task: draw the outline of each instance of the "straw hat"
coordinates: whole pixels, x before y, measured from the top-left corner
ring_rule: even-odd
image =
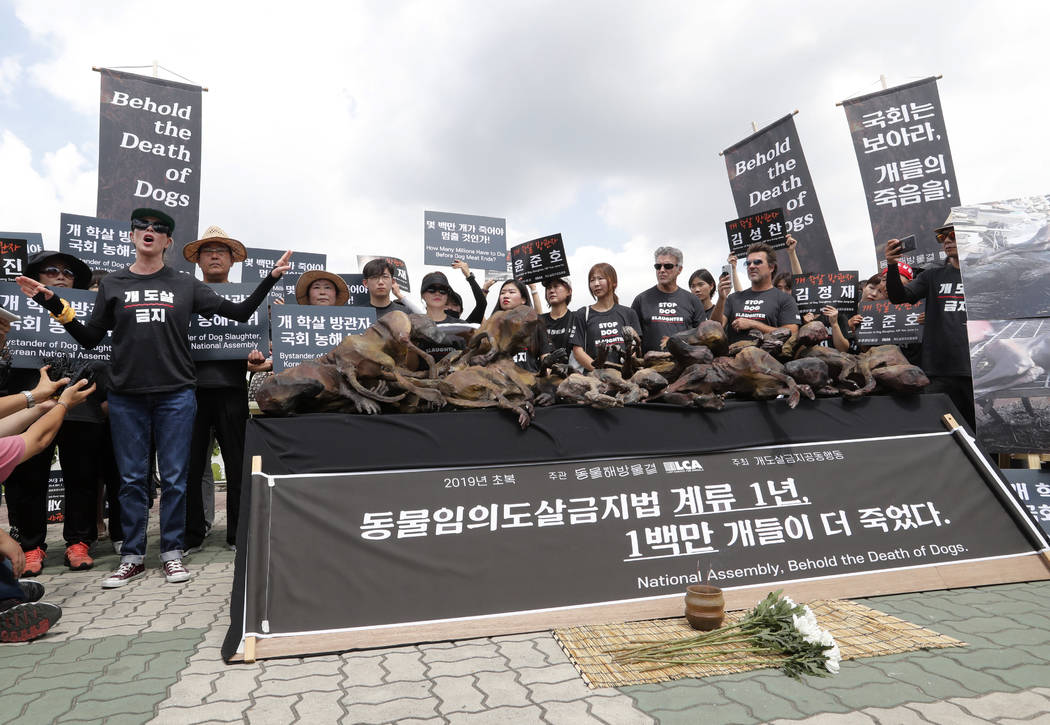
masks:
[[[295,294],[297,305],[309,305],[309,287],[315,281],[323,279],[332,282],[337,292],[335,306],[345,305],[349,299],[350,294],[347,284],[339,275],[323,270],[312,270],[303,274],[295,284]]]
[[[202,238],[184,245],[183,254],[186,260],[194,263],[198,261],[199,248],[207,242],[219,242],[224,244],[230,249],[233,262],[243,262],[247,256],[246,249],[242,243],[227,236],[224,230],[217,226],[210,226],[205,232]]]

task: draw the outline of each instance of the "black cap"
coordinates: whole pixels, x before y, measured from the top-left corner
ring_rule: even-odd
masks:
[[[431,272],[424,276],[420,289],[423,293],[430,288],[433,287],[443,288],[448,294],[452,292],[451,287],[445,274],[441,272]]]
[[[26,275],[39,281],[40,271],[48,260],[59,260],[65,263],[74,273],[73,287],[77,289],[89,289],[91,282],[92,273],[89,267],[82,261],[67,253],[45,250],[31,255],[28,260]]]
[[[130,220],[141,219],[148,217],[152,217],[163,223],[168,225],[173,233],[175,226],[175,222],[171,216],[161,211],[149,208],[137,208],[132,212]]]

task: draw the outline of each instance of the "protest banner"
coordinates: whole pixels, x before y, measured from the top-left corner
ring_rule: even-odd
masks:
[[[274,306],[271,311],[271,331],[274,372],[278,372],[323,355],[339,344],[346,335],[363,333],[377,318],[375,309],[371,307],[329,306],[317,306],[286,304],[282,306]]]
[[[822,308],[826,306],[834,307],[841,313],[851,316],[857,312],[857,293],[858,271],[836,271],[795,275],[793,291],[800,315],[811,313],[820,313]]]
[[[17,277],[25,274],[26,267],[28,263],[28,241],[19,237],[0,237],[0,276],[0,280],[12,281]]]
[[[347,306],[356,307],[366,307],[370,306],[370,295],[364,283],[362,274],[356,273],[342,273],[338,275],[347,283],[349,295]]]
[[[885,266],[885,245],[889,239],[915,235],[916,250],[902,256],[901,261],[914,266],[924,267],[941,258],[941,249],[932,232],[944,223],[952,207],[960,203],[953,164],[935,77],[931,77],[840,102],[848,121],[864,187],[876,254],[881,268]]]
[[[53,468],[49,471],[47,486],[47,516],[46,521],[48,524],[64,522],[64,479],[61,469]]]
[[[109,336],[98,345],[90,350],[83,349],[49,313],[22,293],[19,287],[14,282],[0,282],[0,307],[20,316],[20,320],[12,322],[12,331],[8,334],[6,348],[11,356],[12,366],[16,368],[39,368],[49,360],[64,355],[80,360],[109,362],[111,347]],[[75,311],[77,318],[83,321],[91,315],[97,292],[70,288],[61,290],[61,297],[67,300]]]
[[[424,211],[424,264],[445,267],[457,259],[465,261],[473,268],[503,272],[506,268],[507,259],[506,234],[506,219],[500,218],[433,211]]]
[[[539,238],[514,246],[510,251],[512,262],[513,277],[526,284],[543,281],[548,279],[566,277],[570,274],[562,236],[559,232],[558,234]]]
[[[129,267],[135,261],[135,250],[131,240],[130,221],[63,213],[60,217],[59,250],[82,261],[93,271],[112,272]]]
[[[861,323],[856,329],[856,340],[859,345],[868,346],[891,344],[901,346],[922,341],[923,325],[918,321],[925,309],[925,300],[914,304],[895,304],[887,300],[859,301],[857,313],[861,315]]]
[[[130,220],[131,211],[141,207],[157,208],[170,215],[177,224],[172,236],[183,243],[197,239],[200,194],[201,148],[201,87],[109,69],[101,69],[98,190],[96,214],[101,218]],[[166,258],[167,264],[183,271],[191,271],[192,266],[178,253]]]
[[[299,278],[308,271],[326,269],[327,255],[322,253],[315,253],[294,251],[290,263],[292,268],[276,282],[269,295],[269,301],[280,300],[295,303],[295,285]],[[250,247],[246,247],[246,259],[241,264],[241,282],[257,284],[259,280],[272,272],[276,263],[287,250],[279,250]]]
[[[43,245],[42,234],[33,232],[0,231],[0,239],[18,240],[25,241],[27,254],[29,256],[44,250]]]
[[[402,293],[407,293],[411,291],[411,285],[405,262],[398,258],[388,256],[376,255],[357,255],[359,269],[363,272],[365,265],[369,262],[376,259],[384,259],[390,263],[394,269],[394,279],[397,283],[399,288]]]
[[[777,206],[785,210],[785,232],[791,234],[798,242],[797,253],[803,269],[837,270],[838,266],[792,115],[787,115],[722,152],[724,157],[738,214],[743,217],[753,214],[759,209]],[[790,268],[786,254],[781,251],[778,255],[778,267],[785,270]]]
[[[1014,493],[1019,501],[1045,533],[1050,537],[1050,472],[1039,470],[1017,469],[1003,469],[1002,474],[1009,482]]]
[[[269,345],[269,324],[266,307],[262,304],[244,324],[218,315],[208,318],[197,315],[192,316],[188,334],[192,358],[196,361],[246,359],[253,350],[258,350],[268,357]],[[218,294],[234,302],[240,302],[249,297],[256,287],[256,283],[214,283],[208,285]]]
[[[759,243],[766,243],[778,250],[786,247],[786,234],[782,209],[772,209],[767,211],[755,213],[738,219],[726,222],[726,230],[729,243],[730,253],[741,259],[745,257],[747,248],[752,244]]]

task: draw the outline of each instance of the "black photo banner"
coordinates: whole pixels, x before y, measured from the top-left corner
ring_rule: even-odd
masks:
[[[28,240],[17,237],[0,237],[0,276],[0,280],[13,281],[16,277],[24,275],[28,261]]]
[[[269,300],[287,300],[290,304],[295,302],[295,285],[299,278],[308,271],[326,269],[327,254],[293,251],[291,262],[291,269],[278,280],[270,292]],[[241,282],[257,284],[259,280],[272,272],[275,264],[287,250],[281,250],[247,247],[245,260],[241,264]]]
[[[59,250],[82,261],[94,271],[104,271],[111,272],[127,268],[134,262],[135,256],[134,246],[131,241],[129,221],[62,213],[60,219]],[[170,251],[165,260],[171,255]]]
[[[771,245],[774,249],[782,249],[786,247],[786,233],[783,218],[783,209],[771,209],[726,222],[726,229],[730,252],[742,259],[747,249],[751,244],[764,243]]]
[[[39,368],[46,359],[66,355],[84,360],[109,362],[111,345],[108,337],[92,350],[84,350],[48,312],[23,294],[14,282],[0,282],[0,306],[22,318],[12,323],[12,329],[7,338],[6,349],[10,352],[13,368]],[[97,292],[75,289],[61,289],[60,296],[68,301],[82,321],[91,315]]]
[[[774,206],[783,208],[786,214],[785,231],[798,240],[797,253],[803,269],[837,270],[838,266],[792,115],[787,115],[723,152],[738,215],[744,217]],[[789,269],[787,254],[779,253],[778,265],[782,269]]]
[[[867,301],[861,300],[858,305],[857,313],[861,315],[861,323],[856,329],[856,340],[859,345],[872,346],[888,344],[900,345],[921,342],[923,329],[920,319],[924,311],[925,301],[920,301],[915,304],[895,304],[887,300]]]
[[[961,204],[935,77],[921,80],[851,99],[842,102],[851,133],[865,192],[877,258],[881,268],[885,266],[885,244],[889,239],[916,235],[916,251],[902,256],[902,261],[923,268],[940,257],[940,247],[932,231],[943,225],[953,207]]]
[[[801,316],[811,312],[819,313],[823,307],[828,306],[836,308],[838,312],[851,316],[857,311],[857,297],[858,271],[838,271],[836,272],[814,273],[795,276],[793,292]]]
[[[510,250],[512,262],[513,277],[527,284],[554,278],[569,277],[569,268],[561,233],[559,233],[536,239],[517,245]]]
[[[455,259],[463,260],[473,268],[503,272],[507,265],[506,219],[500,218],[433,211],[424,211],[424,264],[447,268]]]
[[[1034,549],[949,432],[918,436],[824,442],[714,453],[411,470],[259,477],[252,485],[253,524],[245,631],[259,637],[373,628],[680,596],[686,585],[704,582],[726,588],[759,585],[777,588],[788,582],[1028,554]],[[282,531],[308,531],[311,551],[332,552],[316,562],[326,572],[326,597],[302,599],[318,574],[296,565],[301,548],[281,546]],[[406,586],[427,595],[405,597]],[[352,575],[338,575],[342,568],[352,561]]]
[[[411,292],[411,285],[406,263],[401,259],[388,256],[366,255],[357,255],[359,269],[363,271],[366,264],[371,261],[377,259],[384,259],[390,263],[394,269],[394,278],[398,285],[401,292],[406,293]]]
[[[269,349],[269,324],[266,307],[262,304],[245,323],[219,316],[208,318],[195,314],[191,320],[188,335],[193,359],[201,361],[214,360],[246,359],[253,350],[258,350],[267,356]],[[256,287],[256,283],[208,284],[216,293],[234,302],[240,302],[249,297]]]
[[[129,219],[134,208],[149,207],[163,210],[175,220],[175,247],[197,239],[200,195],[201,149],[201,87],[107,69],[101,69],[101,88],[97,216],[111,219]],[[168,255],[166,263],[187,272],[192,267],[180,254]]]
[[[38,252],[43,251],[43,245],[42,234],[35,232],[14,232],[0,231],[0,239],[17,240],[25,241],[27,254],[29,257]]]
[[[376,310],[372,307],[285,305],[271,307],[271,330],[274,372],[278,372],[323,355],[339,344],[345,336],[362,333],[376,321]]]

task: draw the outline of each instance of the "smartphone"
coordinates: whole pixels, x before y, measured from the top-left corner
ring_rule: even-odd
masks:
[[[915,235],[909,235],[900,239],[900,253],[902,254],[915,251],[916,247],[915,240]]]
[[[720,277],[724,277],[730,275],[732,271],[732,265],[726,264],[722,266],[722,271]]]

